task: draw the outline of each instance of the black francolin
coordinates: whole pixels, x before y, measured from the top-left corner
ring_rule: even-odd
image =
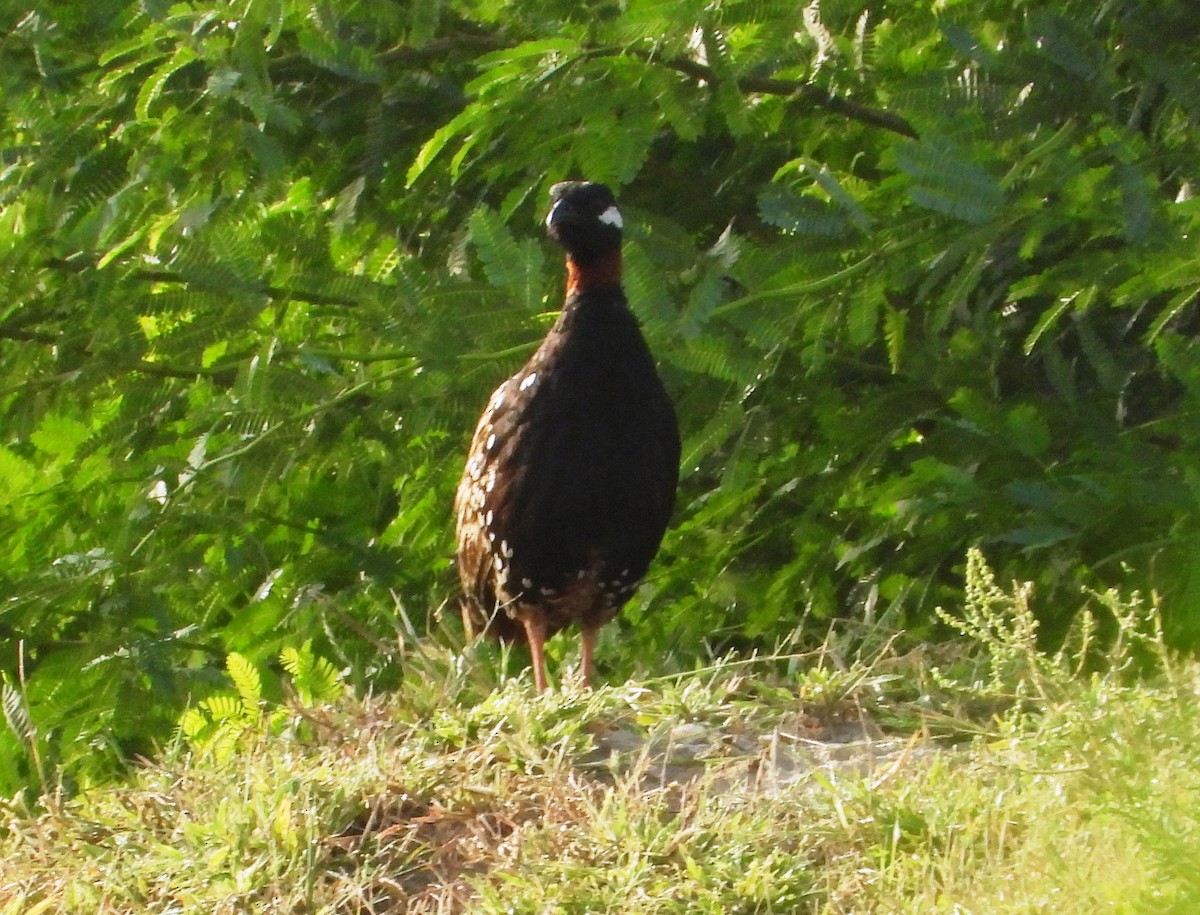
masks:
[[[496,389],[476,428],[455,501],[459,572],[464,592],[463,615],[469,634],[485,631],[503,640],[529,643],[536,689],[545,691],[547,683],[543,650],[545,639],[576,621],[582,629],[581,674],[590,683],[597,632],[629,599],[656,554],[673,508],[681,446],[675,413],[622,288],[620,251],[622,219],[611,190],[600,183],[562,182],[551,187],[552,205],[546,220],[548,234],[566,250],[565,302],[557,320],[526,365]]]

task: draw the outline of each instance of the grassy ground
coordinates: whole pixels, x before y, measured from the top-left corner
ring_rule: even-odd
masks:
[[[956,622],[960,636],[943,649],[841,665],[832,651],[804,659],[729,661],[683,676],[583,692],[570,689],[536,697],[525,679],[489,691],[450,658],[414,661],[412,683],[386,699],[304,703],[275,714],[234,715],[140,768],[125,785],[0,810],[0,913],[79,912],[235,913],[242,912],[1004,913],[1200,912],[1200,665],[1171,661],[1156,640],[1154,619],[1136,604],[1098,597],[1118,617],[1117,636],[1099,653],[1085,638],[1053,658],[1037,652],[1023,592],[1001,594],[983,572]]]

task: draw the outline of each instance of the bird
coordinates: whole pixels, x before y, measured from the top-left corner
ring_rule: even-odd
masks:
[[[497,387],[477,423],[455,499],[457,566],[462,587],[462,616],[469,637],[484,632],[507,643],[528,643],[535,686],[539,694],[547,690],[544,647],[547,638],[576,623],[581,631],[580,673],[585,686],[593,680],[598,629],[615,617],[643,579],[660,546],[674,508],[680,462],[680,435],[676,412],[623,290],[621,260],[623,217],[610,187],[587,180],[554,183],[545,224],[548,236],[565,250],[566,282],[562,309],[538,348],[521,369]]]

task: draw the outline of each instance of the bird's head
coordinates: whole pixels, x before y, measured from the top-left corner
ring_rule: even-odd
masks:
[[[554,184],[550,190],[552,204],[546,219],[548,234],[565,249],[570,258],[581,265],[587,265],[615,254],[619,251],[623,221],[612,192],[606,185],[583,181],[568,181]]]

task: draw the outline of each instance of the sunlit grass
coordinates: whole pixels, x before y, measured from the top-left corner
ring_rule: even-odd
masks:
[[[1118,620],[1119,639],[1089,665],[1069,653],[1038,654],[1020,590],[1002,592],[979,566],[959,640],[935,652],[873,658],[869,666],[823,663],[781,675],[776,662],[723,661],[696,673],[586,692],[570,689],[537,697],[524,679],[494,685],[463,659],[433,652],[414,659],[405,688],[382,700],[340,699],[242,730],[231,752],[178,745],[131,775],[128,784],[29,807],[15,801],[5,805],[0,850],[0,912],[624,912],[628,913],[827,912],[1200,912],[1200,721],[1195,714],[1200,665],[1170,660],[1157,640],[1154,615],[1139,603],[1103,596]]]

